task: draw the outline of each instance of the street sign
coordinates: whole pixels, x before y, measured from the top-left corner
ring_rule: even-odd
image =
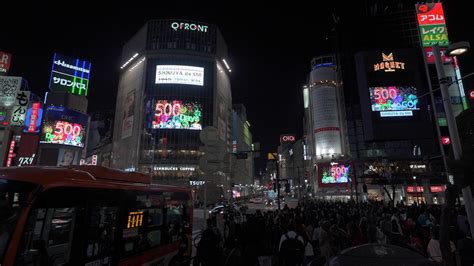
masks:
[[[443,146],[444,145],[450,145],[451,143],[450,137],[448,136],[443,137],[441,138]]]

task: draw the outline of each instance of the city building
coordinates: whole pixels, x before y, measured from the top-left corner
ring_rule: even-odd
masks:
[[[441,203],[446,180],[436,129],[436,121],[440,126],[441,134],[447,134],[446,121],[439,92],[435,92],[435,107],[431,103],[428,92],[430,84],[435,89],[438,83],[431,56],[422,45],[417,24],[416,1],[391,1],[369,0],[365,4],[349,3],[335,18],[334,36],[330,38],[333,44],[344,90],[344,99],[349,147],[348,153],[350,157],[354,180],[352,186],[360,200],[369,198],[378,199],[404,200],[409,203],[420,201]],[[394,110],[384,108],[378,98],[403,97],[412,97],[418,104]],[[464,108],[459,87],[452,86],[450,91],[453,108],[460,111]],[[357,21],[345,19],[345,12],[357,12],[362,15]],[[455,72],[455,68],[446,61],[445,69]],[[433,108],[437,110],[438,122],[433,113]],[[449,145],[442,148],[449,154]],[[425,59],[429,70],[425,71]],[[367,32],[359,29],[372,29]],[[428,10],[432,8],[431,3]]]
[[[312,175],[310,181],[315,193],[316,197],[346,197],[350,194],[348,190],[348,183],[350,180],[351,168],[347,161],[349,159],[350,151],[348,145],[346,118],[343,89],[341,78],[340,68],[335,55],[331,54],[317,57],[311,61],[311,71],[309,77],[308,84],[304,86],[303,90],[305,114],[304,135],[310,151],[311,161],[310,165],[315,166],[311,170]],[[343,169],[345,172],[337,176],[330,170],[334,167],[338,169]],[[302,154],[302,159],[309,159],[307,155]]]
[[[231,180],[234,184],[234,188],[240,196],[246,196],[250,194],[250,186],[254,184],[254,153],[249,151],[254,151],[251,128],[251,124],[247,119],[246,107],[242,104],[234,104],[232,114],[232,153],[242,153],[246,155],[246,158],[239,159],[241,158],[236,157],[232,166]]]
[[[118,88],[114,127],[112,167],[130,171],[136,171],[152,175],[153,182],[185,186],[200,184],[209,179],[203,176],[198,166],[198,161],[202,153],[199,149],[202,144],[199,138],[200,131],[207,126],[213,126],[218,129],[220,139],[231,149],[232,102],[229,75],[231,71],[227,57],[227,46],[218,28],[214,25],[201,22],[182,20],[167,19],[149,21],[124,45],[122,53],[122,63]]]

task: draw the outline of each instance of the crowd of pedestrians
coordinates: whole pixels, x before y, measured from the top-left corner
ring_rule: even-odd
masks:
[[[220,230],[216,227],[215,219],[208,219],[207,228],[203,233],[197,249],[197,257],[195,265],[223,265],[227,266],[254,265],[329,265],[330,260],[346,248],[372,243],[396,245],[409,249],[428,258],[434,263],[442,261],[440,242],[440,227],[441,207],[436,205],[427,205],[423,204],[407,206],[400,204],[394,207],[382,202],[357,203],[353,202],[332,202],[307,199],[299,202],[297,207],[292,209],[286,206],[280,211],[258,211],[254,214],[248,214],[244,222],[240,223],[235,222],[235,217],[224,216],[224,224]],[[474,265],[474,245],[470,237],[470,233],[465,211],[461,208],[453,208],[449,215],[449,229],[451,258],[460,260],[460,265]]]

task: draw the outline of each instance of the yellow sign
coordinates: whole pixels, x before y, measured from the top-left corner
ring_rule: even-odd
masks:
[[[267,160],[277,160],[278,154],[276,153],[268,153],[267,156]]]
[[[142,226],[143,220],[143,211],[138,211],[140,212],[130,212],[128,216],[128,218],[127,229],[132,228],[134,228]]]
[[[397,70],[395,69],[400,69],[404,70],[405,68],[405,63],[401,62],[394,61],[393,53],[391,53],[387,55],[383,53],[382,52],[382,57],[383,61],[379,63],[374,64],[374,71],[384,70],[386,72],[394,72]]]

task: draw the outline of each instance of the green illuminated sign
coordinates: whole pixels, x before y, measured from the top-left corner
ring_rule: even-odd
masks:
[[[425,47],[429,47],[434,45],[437,44],[440,46],[447,46],[449,43],[446,27],[444,24],[440,24],[442,25],[426,25],[420,26],[420,32],[422,40],[422,46]]]
[[[66,88],[67,91],[74,94],[86,96],[87,94],[88,84],[89,80],[87,79],[74,76],[54,71],[53,70],[52,75],[51,90],[56,91],[64,90]]]

